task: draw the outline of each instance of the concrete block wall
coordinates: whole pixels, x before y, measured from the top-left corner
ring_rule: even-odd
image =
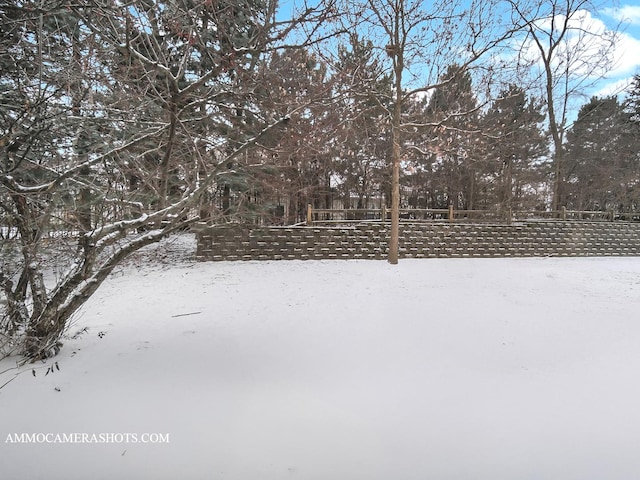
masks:
[[[448,223],[400,224],[399,254],[401,258],[486,257],[567,256],[640,256],[640,224],[620,222],[521,222],[510,225],[496,224],[452,224]],[[197,234],[197,260],[204,261],[307,259],[386,259],[390,225],[364,223],[348,227],[270,227],[248,228],[238,225],[228,225],[200,228]]]

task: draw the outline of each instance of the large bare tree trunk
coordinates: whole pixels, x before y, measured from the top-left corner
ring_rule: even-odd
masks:
[[[394,108],[392,131],[393,142],[392,149],[392,181],[391,204],[391,225],[390,238],[388,250],[388,263],[397,265],[399,256],[399,219],[400,197],[400,160],[401,156],[400,139],[400,119],[401,107],[399,97]]]

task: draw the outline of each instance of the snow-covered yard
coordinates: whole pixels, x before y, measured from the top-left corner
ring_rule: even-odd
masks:
[[[88,332],[66,341],[61,354],[46,364],[26,365],[25,372],[0,390],[0,477],[4,480],[35,479],[102,479],[363,480],[486,479],[631,480],[640,476],[640,258],[532,258],[405,260],[395,267],[383,261],[341,261],[208,263],[148,261],[121,269],[103,285],[77,318],[70,335],[87,326]],[[160,434],[158,443],[125,442],[124,434],[148,434]],[[14,443],[17,434],[36,433],[41,442]],[[84,433],[67,442],[55,443],[63,434]],[[0,372],[15,364],[15,359],[0,361]],[[11,370],[0,375],[0,385],[16,374]],[[45,376],[55,361],[60,368]]]

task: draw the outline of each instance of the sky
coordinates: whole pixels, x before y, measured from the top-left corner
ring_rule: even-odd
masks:
[[[640,3],[633,2],[622,3],[615,7],[606,7],[595,17],[594,28],[618,29],[619,33],[619,39],[616,46],[615,53],[616,63],[603,80],[599,81],[593,90],[594,94],[600,96],[618,94],[629,82],[635,74],[640,74]]]
[[[599,72],[584,82],[588,87],[585,92],[587,96],[623,95],[635,74],[640,74],[640,0],[605,0],[598,3],[598,9],[595,13],[583,11],[576,15],[577,20],[572,24],[596,35],[617,33],[617,39],[613,53],[613,64],[605,67]],[[309,0],[281,0],[281,10],[284,16],[290,14],[292,5],[296,5],[298,9]]]

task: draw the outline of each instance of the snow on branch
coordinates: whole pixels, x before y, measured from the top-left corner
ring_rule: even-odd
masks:
[[[18,194],[31,194],[50,193],[63,181],[94,165],[101,163],[106,159],[131,148],[153,137],[166,130],[167,126],[164,126],[146,134],[138,137],[121,146],[112,149],[91,159],[87,160],[67,169],[61,173],[54,179],[48,182],[31,186],[22,184],[17,181],[10,175],[0,175],[0,184],[2,184],[12,192]]]

